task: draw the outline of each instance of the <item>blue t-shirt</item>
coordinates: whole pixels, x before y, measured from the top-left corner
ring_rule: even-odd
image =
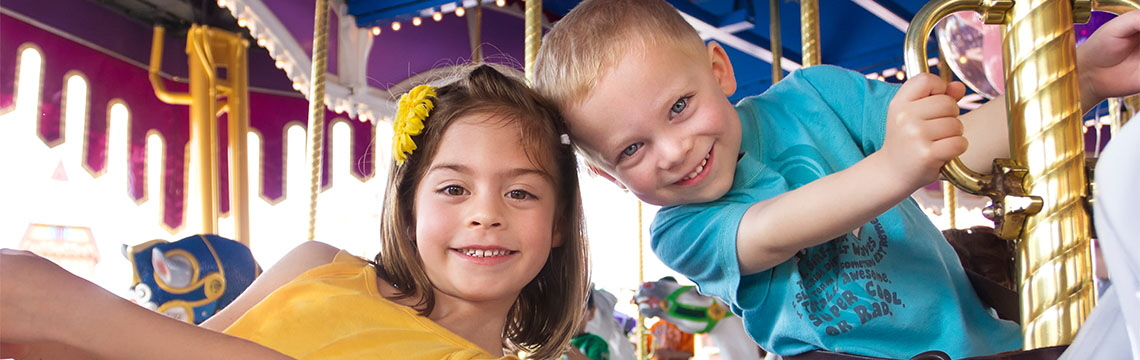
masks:
[[[752,204],[766,200],[853,165],[881,147],[885,134],[886,112],[897,87],[837,67],[817,66],[797,71],[761,95],[742,100],[736,107],[742,123],[741,155],[731,189],[714,202],[665,207],[658,212],[651,228],[653,250],[667,265],[696,282],[701,292],[722,298],[741,317],[750,336],[765,349],[781,355],[794,355],[815,349],[882,357],[907,358],[928,350],[942,350],[955,358],[991,354],[1021,348],[1020,330],[1016,323],[996,319],[987,312],[969,283],[954,251],[913,199],[909,198],[865,225],[858,231],[800,251],[796,256],[768,270],[742,277],[736,255],[736,234],[741,217]]]

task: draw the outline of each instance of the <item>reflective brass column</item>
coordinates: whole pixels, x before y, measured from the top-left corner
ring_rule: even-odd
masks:
[[[227,93],[226,104],[228,111],[227,121],[228,123],[230,199],[229,213],[234,225],[234,239],[250,247],[249,181],[248,176],[248,152],[247,139],[249,120],[248,69],[247,50],[249,45],[247,40],[239,36],[233,36],[229,40],[230,63],[227,67],[227,84],[229,89]]]
[[[1007,105],[1012,154],[1015,161],[1027,168],[1024,184],[1026,191],[1044,199],[1041,211],[1027,217],[1021,240],[1017,244],[1017,270],[1020,276],[1021,314],[1025,350],[1070,343],[1094,305],[1095,293],[1091,275],[1090,218],[1084,205],[1086,194],[1085,157],[1077,77],[1073,20],[1074,12],[1072,0],[1017,0],[1007,12],[1003,29],[1003,51],[1006,73]]]
[[[308,139],[307,156],[310,160],[310,181],[307,240],[314,240],[316,235],[316,223],[318,196],[320,192],[320,177],[322,169],[323,144],[325,117],[325,79],[328,57],[328,0],[316,0],[314,15],[314,29],[312,59],[310,78],[312,82],[308,92],[309,108],[309,114],[307,123]]]
[[[187,51],[189,58],[190,95],[192,99],[190,106],[190,151],[192,155],[191,163],[197,166],[191,169],[196,176],[190,179],[191,186],[198,189],[199,197],[196,201],[200,204],[201,232],[208,234],[216,234],[218,225],[217,219],[219,212],[217,196],[218,192],[218,183],[216,175],[217,163],[217,127],[215,113],[217,92],[215,86],[215,74],[208,41],[207,28],[200,26],[192,26],[188,33]]]
[[[534,82],[534,67],[541,41],[542,32],[541,28],[542,16],[542,0],[526,0],[525,9],[525,22],[524,45],[525,49],[524,60],[524,65],[525,77],[528,82]]]
[[[780,12],[779,4],[780,0],[770,0],[769,4],[770,14],[770,50],[772,54],[772,59],[771,63],[772,69],[772,85],[782,80],[783,75],[782,64],[782,43],[779,12]]]
[[[821,64],[820,46],[819,39],[819,9],[818,0],[800,0],[801,10],[801,31],[802,53],[802,63],[803,67],[807,67]]]

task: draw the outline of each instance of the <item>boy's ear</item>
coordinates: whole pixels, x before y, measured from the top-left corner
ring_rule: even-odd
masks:
[[[707,52],[711,65],[711,69],[713,74],[725,95],[730,96],[736,91],[736,82],[733,70],[732,65],[726,52],[716,41],[710,41],[707,46]]]
[[[591,173],[600,176],[613,183],[622,189],[626,191],[626,187],[618,181],[616,180],[617,179],[600,168],[594,165],[587,162],[587,166],[590,172]]]

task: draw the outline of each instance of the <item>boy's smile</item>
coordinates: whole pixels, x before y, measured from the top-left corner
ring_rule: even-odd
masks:
[[[646,203],[663,206],[712,201],[724,195],[732,185],[741,139],[741,127],[737,113],[727,98],[735,89],[735,80],[727,56],[719,45],[711,43],[700,52],[683,50],[679,45],[655,44],[646,49],[632,47],[609,68],[581,103],[564,110],[575,142],[602,176],[629,190]]]

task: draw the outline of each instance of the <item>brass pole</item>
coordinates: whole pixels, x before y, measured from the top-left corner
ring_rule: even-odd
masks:
[[[542,30],[541,25],[542,0],[526,0],[525,9],[525,28],[524,41],[525,51],[524,58],[525,76],[528,82],[533,83],[534,79],[534,66],[541,43]]]
[[[227,77],[232,90],[227,97],[229,145],[230,214],[234,228],[234,240],[240,242],[248,247],[250,243],[250,231],[248,163],[248,155],[247,137],[249,120],[248,93],[248,64],[247,57],[248,41],[238,37],[230,38],[230,51],[232,57],[228,67]]]
[[[217,202],[218,185],[217,178],[214,171],[217,167],[216,141],[217,137],[217,130],[215,106],[216,92],[214,87],[212,62],[208,50],[207,27],[195,25],[188,31],[187,48],[189,64],[189,80],[191,101],[190,106],[190,149],[197,176],[191,178],[191,188],[196,189],[199,196],[198,202],[201,206],[199,216],[201,222],[199,233],[217,234],[218,200]]]
[[[958,206],[957,203],[957,190],[950,181],[943,181],[939,182],[943,191],[944,205],[945,214],[948,220],[948,229],[957,229],[956,221],[957,217],[956,211]],[[953,79],[952,71],[943,53],[939,52],[938,60],[939,74],[942,80],[950,83]]]
[[[638,284],[639,288],[645,281],[644,274],[644,242],[642,216],[643,218],[643,204],[639,199],[637,202],[637,223],[638,227],[637,240],[638,248],[637,252],[638,256]],[[646,341],[646,337],[645,316],[638,311],[636,328],[637,346],[637,360],[644,360],[648,352]]]
[[[1133,95],[1121,98],[1113,98],[1109,99],[1109,107],[1111,114],[1110,134],[1114,135],[1129,119],[1140,111],[1140,95]]]
[[[482,63],[484,60],[482,48],[482,27],[483,9],[481,1],[477,1],[475,5],[475,13],[472,19],[473,23],[469,22],[469,26],[473,25],[473,29],[469,28],[472,37],[471,39],[472,43],[473,59],[475,63]]]
[[[1025,350],[1070,343],[1094,305],[1095,293],[1091,275],[1090,217],[1084,206],[1087,187],[1081,113],[1076,72],[1075,39],[1073,33],[1073,5],[1071,0],[1017,0],[1007,13],[1002,35],[1012,156],[1029,170],[1023,182],[1027,191],[1044,199],[1043,208],[1026,219],[1021,241],[1017,243],[1017,267],[1020,278],[1020,310]]]
[[[1122,98],[1109,98],[1107,101],[1108,113],[1110,129],[1110,134],[1114,136],[1123,123],[1123,119]],[[1095,128],[1098,132],[1101,127],[1099,118],[1096,118]],[[1098,148],[1101,144],[1097,144]]]
[[[155,26],[153,30],[151,54],[148,72],[151,84],[157,98],[162,102],[175,105],[189,105],[191,102],[191,97],[189,93],[175,93],[167,91],[164,84],[161,79],[160,73],[162,62],[162,53],[165,29],[161,26]]]
[[[768,12],[770,20],[768,22],[768,30],[771,34],[772,60],[772,86],[784,79],[784,70],[781,66],[784,58],[784,48],[783,39],[780,38],[780,0],[770,0],[768,3]]]
[[[313,57],[311,71],[311,84],[309,94],[310,113],[308,118],[309,146],[308,150],[311,161],[311,167],[309,209],[308,240],[315,240],[315,235],[318,197],[320,189],[324,118],[325,80],[325,74],[327,67],[327,51],[328,14],[329,10],[328,0],[316,0],[314,20]]]
[[[800,0],[801,10],[801,30],[802,54],[802,64],[805,68],[811,66],[821,64],[820,46],[819,39],[819,12],[818,0]]]

